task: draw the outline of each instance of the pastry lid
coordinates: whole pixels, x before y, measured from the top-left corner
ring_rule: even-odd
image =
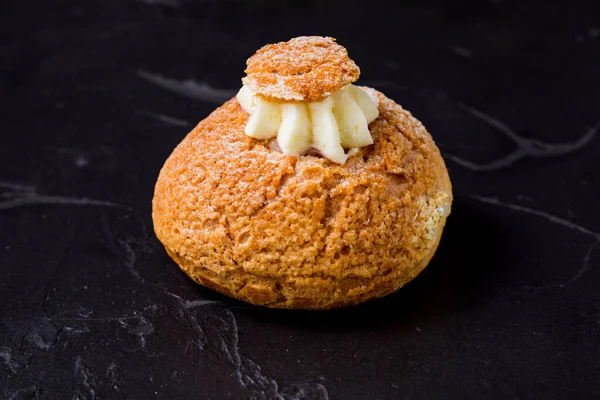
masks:
[[[360,69],[349,57],[346,49],[335,42],[335,38],[314,36],[305,36],[292,39],[290,41],[271,44],[263,47],[247,60],[246,77],[242,78],[243,83],[259,96],[272,100],[289,101],[318,101],[327,97],[344,86],[357,80],[360,74]]]

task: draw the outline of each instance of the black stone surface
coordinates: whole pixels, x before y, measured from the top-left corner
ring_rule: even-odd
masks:
[[[15,399],[544,399],[600,399],[600,73],[600,16],[593,2],[454,1],[366,2],[359,4],[320,2],[162,0],[60,1],[13,0],[0,3],[0,398]],[[455,203],[439,251],[425,272],[397,294],[353,308],[323,312],[273,311],[231,300],[196,285],[169,259],[153,234],[150,212],[154,181],[164,160],[192,126],[238,89],[247,58],[261,45],[305,34],[334,35],[362,69],[361,83],[376,87],[414,113],[427,126],[445,156],[455,190]]]

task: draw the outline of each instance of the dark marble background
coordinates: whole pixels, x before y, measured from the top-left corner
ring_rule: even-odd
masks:
[[[594,2],[453,1],[365,2],[165,0],[56,1],[0,0],[0,398],[9,399],[536,399],[600,399],[600,15]],[[322,312],[278,311],[248,306],[199,287],[180,272],[154,237],[150,215],[153,186],[162,163],[187,131],[239,88],[246,58],[262,45],[304,34],[334,35],[362,69],[361,83],[380,89],[414,113],[427,126],[446,158],[455,190],[455,203],[439,251],[425,273],[395,295],[354,308]]]

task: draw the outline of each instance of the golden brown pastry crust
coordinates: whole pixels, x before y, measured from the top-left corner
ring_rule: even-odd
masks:
[[[346,49],[336,43],[334,38],[310,36],[294,38],[289,41],[268,45],[263,47],[247,60],[246,76],[242,80],[253,92],[266,98],[286,101],[295,100],[317,101],[323,99],[344,86],[357,80],[360,74],[359,68],[349,57]]]
[[[313,156],[292,157],[270,150],[268,141],[250,138],[243,133],[248,116],[235,99],[230,100],[197,125],[172,153],[160,172],[153,201],[153,216],[155,232],[171,256],[190,277],[204,285],[225,294],[259,305],[282,308],[324,309],[351,305],[384,296],[397,290],[420,273],[435,253],[452,201],[451,186],[445,165],[435,144],[421,123],[391,100],[378,92],[380,116],[369,125],[375,144],[362,149],[343,165]]]

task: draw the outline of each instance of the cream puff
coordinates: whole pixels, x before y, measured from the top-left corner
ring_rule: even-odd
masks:
[[[452,202],[451,182],[440,152],[424,126],[398,104],[373,89],[353,85],[361,73],[345,49],[329,37],[299,37],[289,41],[265,46],[249,59],[241,91],[199,123],[174,150],[163,166],[156,184],[153,202],[153,221],[156,234],[174,261],[196,282],[230,296],[258,305],[278,308],[325,309],[352,305],[393,293],[417,276],[426,266],[436,251]]]

